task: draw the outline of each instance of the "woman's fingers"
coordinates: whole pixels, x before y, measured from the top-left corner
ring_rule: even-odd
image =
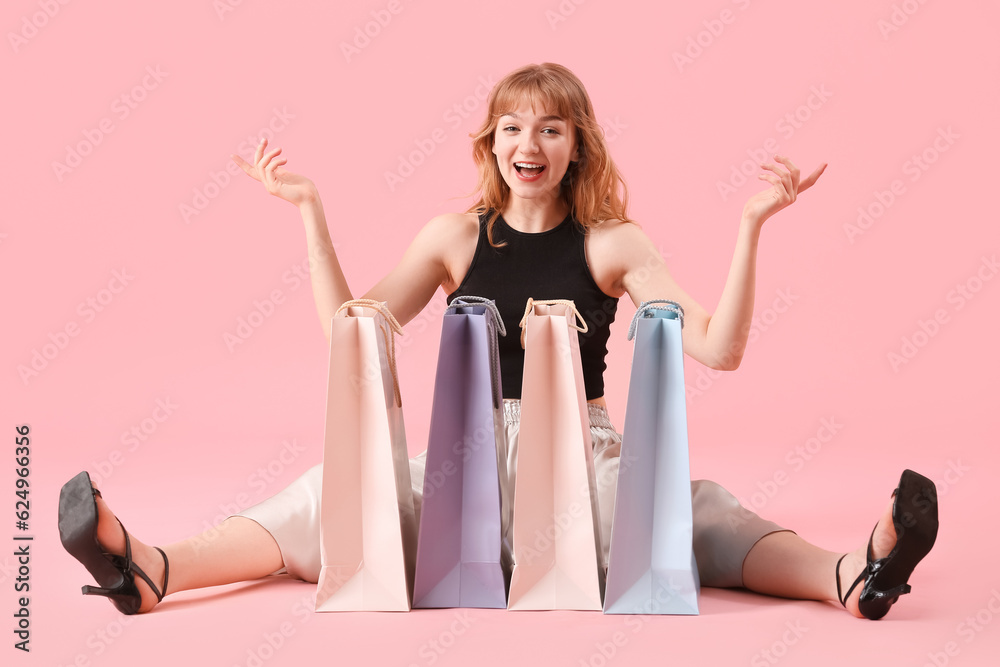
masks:
[[[828,163],[824,163],[813,172],[804,180],[800,183],[799,192],[807,189],[813,185],[824,171]]]
[[[804,183],[800,181],[800,170],[790,159],[784,156],[775,155],[774,159],[782,164],[788,171],[780,170],[775,164],[771,163],[761,164],[761,168],[770,170],[782,178],[785,183],[785,189],[790,194],[792,202],[797,195],[815,182],[825,165],[812,174]]]
[[[237,165],[247,174],[257,180],[259,180],[254,167],[240,156],[236,154],[232,154],[230,156]]]
[[[255,150],[252,164],[243,159],[240,155],[231,154],[231,157],[238,166],[247,174],[256,180],[262,181],[268,165],[276,155],[280,154],[282,149],[278,148],[266,154],[264,152],[267,146],[267,140],[265,138],[260,141]]]
[[[800,170],[788,157],[775,155],[774,160],[780,164],[766,163],[760,164],[762,172],[757,175],[759,179],[767,181],[774,187],[756,193],[750,198],[744,208],[744,213],[751,216],[757,224],[761,224],[775,213],[796,201],[797,195],[813,185],[826,168],[826,163],[822,164],[804,180],[800,180]]]
[[[797,186],[800,178],[800,172],[797,166],[788,158],[784,156],[775,155],[774,159],[782,163],[787,169],[792,179],[792,183]]]
[[[257,147],[255,151],[254,158],[254,165],[258,164],[260,161],[267,143],[266,138],[262,138]]]
[[[312,185],[309,181],[282,168],[288,162],[287,158],[281,156],[282,151],[280,147],[267,151],[267,139],[262,139],[255,150],[252,164],[238,155],[232,153],[231,158],[247,174],[264,184],[265,188],[269,193],[294,203],[300,199],[305,187]]]
[[[274,169],[277,167],[275,158],[280,154],[281,148],[277,148],[264,154],[257,165],[261,172],[266,186],[269,192],[275,194],[279,185],[276,180]]]
[[[262,169],[266,169],[268,165],[276,156],[280,154],[282,149],[279,147],[265,154],[258,160],[257,164],[258,168]]]
[[[775,173],[779,177],[788,176],[789,172],[785,170],[780,168],[773,163],[761,163],[760,165],[761,169],[766,169],[771,171]]]
[[[277,168],[287,163],[287,158],[280,158],[275,160],[271,160],[268,164],[265,170],[270,180],[276,180],[275,171],[276,173]]]
[[[787,174],[783,178],[769,174],[763,173],[758,175],[758,177],[769,182],[774,186],[779,199],[786,199],[789,203],[795,199],[789,188],[790,184],[786,182]]]
[[[759,175],[760,177],[776,186],[785,197],[794,200],[794,184],[792,180],[790,172],[782,170],[776,165],[772,163],[766,163],[761,165],[761,169],[767,169],[774,172],[774,175],[764,173]]]

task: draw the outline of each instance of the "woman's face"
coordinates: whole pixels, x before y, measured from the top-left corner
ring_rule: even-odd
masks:
[[[500,117],[494,135],[493,152],[496,156],[499,169],[512,194],[527,199],[558,196],[560,184],[571,162],[577,159],[577,145],[574,127],[571,122],[543,108],[539,108],[534,111],[529,103],[523,102],[518,108]]]

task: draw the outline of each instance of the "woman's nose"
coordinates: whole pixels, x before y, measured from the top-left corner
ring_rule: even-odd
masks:
[[[532,133],[526,132],[521,135],[519,148],[523,154],[527,155],[534,154],[538,149],[538,144],[536,139]]]

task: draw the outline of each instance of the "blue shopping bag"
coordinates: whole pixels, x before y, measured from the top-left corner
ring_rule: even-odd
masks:
[[[627,403],[612,529],[604,604],[604,613],[698,614],[699,577],[693,550],[693,527],[682,343],[683,310],[675,302],[664,300],[642,302],[633,319],[629,334],[635,340]]]

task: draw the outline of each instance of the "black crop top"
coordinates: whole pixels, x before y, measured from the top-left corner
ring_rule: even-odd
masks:
[[[524,358],[518,324],[523,316],[528,299],[571,299],[587,324],[588,333],[578,333],[586,398],[590,400],[604,395],[603,374],[606,368],[607,343],[619,298],[606,295],[595,283],[586,261],[584,229],[569,215],[555,228],[541,233],[524,233],[513,229],[499,216],[492,233],[496,242],[506,241],[508,245],[498,248],[492,247],[486,237],[487,213],[480,217],[480,231],[476,252],[463,282],[448,298],[449,303],[456,297],[473,295],[494,299],[507,329],[507,335],[499,339],[503,397],[520,399]]]

